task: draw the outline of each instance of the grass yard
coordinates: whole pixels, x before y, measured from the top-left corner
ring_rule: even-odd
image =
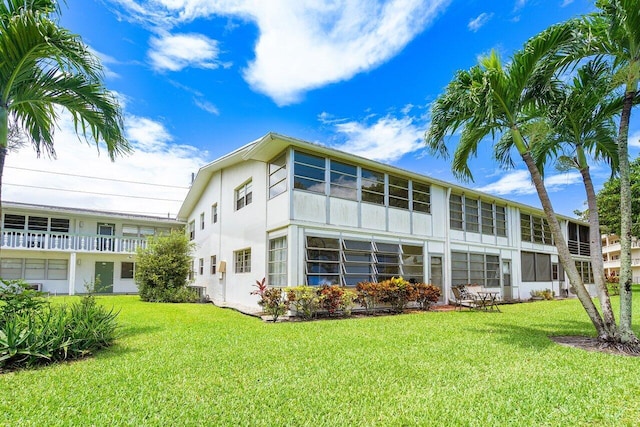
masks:
[[[502,313],[462,312],[435,312],[345,320],[270,324],[210,305],[181,305],[142,303],[134,296],[100,297],[100,302],[120,308],[121,337],[116,345],[93,358],[35,370],[0,374],[0,424],[10,426],[111,425],[260,425],[264,426],[411,425],[637,425],[640,419],[640,358],[593,353],[557,345],[546,338],[550,335],[593,334],[593,329],[577,300],[543,302],[503,306]]]

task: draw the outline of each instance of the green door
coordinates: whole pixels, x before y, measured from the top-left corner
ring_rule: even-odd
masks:
[[[95,262],[95,271],[96,287],[95,292],[100,293],[113,293],[114,271],[114,262]]]

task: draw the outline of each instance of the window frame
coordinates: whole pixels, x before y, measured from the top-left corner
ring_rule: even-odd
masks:
[[[251,248],[245,248],[235,251],[234,252],[234,270],[236,274],[251,273]]]
[[[135,262],[129,261],[121,261],[121,264],[120,279],[134,279],[135,277]],[[129,272],[130,270],[130,278],[127,274],[125,277],[125,272]],[[125,264],[127,264],[127,268],[125,270]],[[129,268],[128,264],[132,265]]]
[[[236,211],[238,211],[252,203],[252,179],[250,179],[239,186],[234,190],[235,201],[235,205]]]

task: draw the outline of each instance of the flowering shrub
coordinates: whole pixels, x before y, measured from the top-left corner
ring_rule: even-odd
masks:
[[[381,286],[379,283],[371,282],[361,282],[356,285],[357,299],[356,301],[369,313],[373,312],[381,301]]]
[[[413,285],[401,277],[393,277],[390,279],[379,283],[380,298],[381,302],[388,304],[391,306],[392,311],[397,312],[402,312],[410,301],[415,301],[415,290]]]
[[[257,289],[251,292],[252,295],[258,295],[261,299],[257,302],[263,309],[265,313],[272,316],[274,323],[282,314],[286,313],[289,307],[288,301],[285,300],[282,289],[278,288],[269,288],[266,284],[266,279],[264,278],[260,281],[256,280],[256,284],[254,285]]]
[[[429,284],[422,283],[418,283],[413,285],[415,290],[415,301],[418,303],[421,310],[429,310],[431,303],[436,303],[441,295],[441,291],[439,287]]]

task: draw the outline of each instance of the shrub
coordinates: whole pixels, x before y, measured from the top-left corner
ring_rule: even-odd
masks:
[[[394,312],[402,312],[410,301],[415,301],[415,290],[412,284],[400,277],[393,277],[380,283],[379,282],[381,298],[379,299],[384,303],[389,304]]]
[[[283,294],[282,289],[278,288],[271,288],[266,285],[266,279],[264,278],[260,281],[256,280],[256,290],[251,292],[252,295],[258,295],[261,299],[257,302],[263,309],[264,313],[272,316],[274,322],[289,309],[289,304]]]
[[[322,296],[322,302],[321,300],[322,308],[325,309],[331,315],[335,314],[336,311],[342,309],[344,304],[343,297],[345,293],[345,289],[343,287],[336,285],[324,285],[318,290]]]
[[[142,301],[159,302],[195,302],[197,297],[192,297],[196,294],[187,289],[189,272],[191,267],[191,255],[194,245],[182,231],[173,231],[169,234],[149,237],[146,248],[139,247],[137,252],[135,280]]]
[[[341,299],[340,307],[342,311],[345,316],[351,316],[352,312],[352,308],[354,307],[357,297],[357,293],[350,289],[343,289],[343,293]]]
[[[421,310],[429,310],[431,303],[436,303],[441,295],[441,291],[440,288],[430,284],[421,283],[413,284],[415,292],[415,301],[418,303]]]
[[[544,289],[546,290],[534,290],[530,292],[531,297],[534,298],[542,298],[546,300],[553,300],[555,295],[553,291],[549,289]]]
[[[307,320],[314,318],[324,301],[323,295],[320,294],[317,288],[309,286],[296,286],[298,287],[287,288],[287,302],[289,306],[293,306],[297,314]]]
[[[3,315],[0,327],[0,369],[15,369],[64,360],[84,357],[112,344],[116,337],[118,313],[97,304],[94,295],[90,293],[71,305],[52,306],[47,302],[32,304],[26,309],[11,311],[9,315]],[[2,293],[4,307],[16,300],[10,296],[7,305],[6,293]]]
[[[42,298],[43,294],[35,290],[29,288],[28,284],[22,280],[4,280],[0,279],[0,322],[12,316],[34,311],[47,302]]]
[[[356,285],[357,298],[356,301],[363,307],[364,307],[367,313],[371,313],[375,311],[377,307],[380,302],[381,292],[381,287],[379,283],[371,282],[361,282]]]

